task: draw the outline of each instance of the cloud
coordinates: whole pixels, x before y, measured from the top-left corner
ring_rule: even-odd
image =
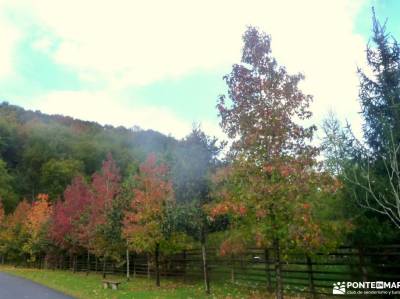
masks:
[[[10,22],[5,14],[0,10],[0,42],[1,46],[0,57],[0,80],[15,75],[14,64],[15,57],[14,56],[17,44],[21,37],[21,32]],[[0,8],[2,4],[0,0]]]
[[[333,109],[344,118],[349,118],[356,125],[361,122],[357,114],[359,107],[357,101],[358,79],[356,73],[356,65],[363,66],[365,42],[362,37],[354,33],[354,21],[358,11],[367,0],[344,0],[326,1],[314,0],[296,1],[252,0],[242,1],[220,0],[189,1],[185,0],[150,1],[116,0],[112,1],[82,0],[59,1],[47,0],[36,1],[14,0],[15,9],[30,14],[32,20],[46,32],[52,33],[47,37],[41,37],[31,45],[39,50],[48,51],[54,61],[77,72],[82,81],[92,83],[97,81],[106,82],[104,89],[93,94],[83,91],[78,94],[70,93],[91,104],[90,98],[95,95],[103,98],[105,102],[118,106],[118,98],[105,98],[111,93],[121,91],[130,86],[147,85],[159,80],[182,77],[192,72],[217,69],[228,66],[240,60],[242,43],[241,37],[247,25],[255,25],[272,35],[273,53],[281,64],[286,65],[291,72],[303,72],[306,76],[304,90],[316,96],[312,108],[317,122],[327,110]],[[150,106],[148,110],[155,109],[166,118],[176,118],[176,129],[179,136],[183,126],[174,113]],[[65,111],[59,107],[58,112],[79,114],[80,107],[64,103]],[[42,97],[48,99],[58,97],[65,98],[66,90],[57,94],[53,93]],[[51,47],[53,38],[57,38],[57,47]],[[126,119],[126,114],[121,107],[122,116]],[[149,119],[140,121],[150,125]],[[154,122],[153,128],[160,126]]]
[[[72,116],[76,118],[97,122],[104,125],[107,124],[117,126],[133,127],[134,125],[138,125],[144,129],[151,129],[156,130],[165,134],[170,134],[177,138],[181,138],[190,132],[191,126],[190,122],[180,119],[171,111],[165,108],[148,106],[127,108],[119,103],[111,100],[115,95],[110,92],[66,91],[55,91],[38,98],[32,105],[32,109],[37,109],[45,113],[52,114],[60,114]]]

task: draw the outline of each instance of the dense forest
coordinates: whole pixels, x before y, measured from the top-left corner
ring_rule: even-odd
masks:
[[[53,201],[62,196],[66,186],[70,183],[72,178],[79,174],[88,177],[100,168],[103,161],[110,152],[121,171],[122,175],[126,176],[129,171],[136,168],[140,162],[144,161],[147,154],[152,152],[165,159],[171,164],[173,152],[178,150],[180,143],[173,138],[154,131],[144,131],[137,128],[129,129],[122,127],[102,126],[96,123],[83,121],[59,115],[50,116],[39,112],[27,111],[20,107],[3,102],[0,106],[0,151],[2,160],[0,164],[1,182],[0,195],[3,199],[3,204],[7,212],[12,211],[20,199],[24,198],[32,200],[40,193],[48,193]]]
[[[243,59],[224,77],[229,93],[218,98],[217,105],[221,127],[231,140],[229,149],[223,150],[226,145],[196,127],[181,141],[154,131],[107,126],[57,115],[48,115],[23,109],[5,102],[0,105],[0,196],[2,206],[0,216],[0,254],[11,260],[35,261],[38,257],[90,253],[104,259],[122,260],[126,249],[133,252],[166,253],[197,245],[204,247],[208,241],[219,247],[221,255],[238,254],[248,246],[312,252],[334,248],[340,245],[379,244],[399,242],[400,172],[398,165],[400,158],[400,47],[386,32],[386,28],[374,18],[372,43],[367,49],[367,60],[373,74],[371,78],[360,69],[360,100],[364,122],[364,140],[358,140],[349,127],[343,127],[333,115],[324,121],[324,137],[321,147],[314,140],[316,125],[307,125],[312,115],[309,107],[313,98],[298,87],[304,78],[303,74],[289,74],[285,67],[278,64],[271,52],[271,37],[250,26],[243,36]]]

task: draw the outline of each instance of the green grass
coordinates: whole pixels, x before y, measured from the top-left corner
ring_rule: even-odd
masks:
[[[121,298],[127,298],[132,299],[137,298],[144,299],[149,298],[153,299],[176,298],[187,299],[191,298],[195,299],[200,298],[221,298],[225,299],[248,298],[254,299],[265,298],[272,298],[274,297],[260,291],[257,291],[237,286],[229,283],[225,284],[220,283],[211,285],[212,293],[210,296],[205,295],[204,288],[202,283],[186,284],[178,280],[162,279],[160,288],[156,287],[154,281],[146,278],[136,278],[128,282],[121,276],[109,276],[106,278],[122,281],[119,290],[102,289],[102,279],[101,275],[92,273],[87,276],[83,273],[73,273],[68,271],[44,270],[8,267],[0,267],[0,271],[19,276],[47,286],[77,298],[93,299],[102,298],[114,299]]]

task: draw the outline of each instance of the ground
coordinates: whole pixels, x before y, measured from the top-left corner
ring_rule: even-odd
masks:
[[[93,299],[118,299],[127,298],[132,299],[136,298],[145,299],[165,299],[170,298],[191,299],[205,298],[212,299],[230,299],[247,298],[251,299],[272,298],[274,297],[263,292],[245,288],[230,284],[216,284],[212,285],[212,294],[209,296],[205,296],[203,284],[199,282],[192,284],[183,284],[183,281],[162,279],[160,288],[155,287],[153,280],[149,280],[146,278],[136,278],[127,283],[123,276],[107,277],[110,279],[121,281],[120,289],[116,291],[108,289],[103,289],[101,283],[102,277],[98,274],[90,274],[87,277],[85,273],[74,273],[67,271],[44,270],[9,267],[3,266],[0,270],[2,272],[20,276],[70,295],[76,298]]]

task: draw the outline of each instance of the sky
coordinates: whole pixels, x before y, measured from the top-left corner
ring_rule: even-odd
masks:
[[[139,1],[131,0],[57,0],[0,0],[0,101],[51,114],[60,114],[111,125],[131,127],[135,125],[181,138],[190,132],[193,123],[199,123],[208,134],[223,138],[216,109],[217,97],[227,91],[222,77],[230,72],[232,64],[240,62],[242,35],[249,24],[255,26],[271,35],[273,56],[292,73],[301,72],[307,77],[300,87],[315,98],[311,108],[314,114],[312,121],[319,124],[329,111],[335,112],[340,119],[349,121],[357,133],[361,131],[360,107],[357,99],[359,82],[356,72],[357,66],[366,69],[365,50],[371,31],[371,6],[375,7],[378,18],[383,21],[388,17],[387,28],[394,36],[400,39],[400,0],[333,0],[329,1],[311,0],[296,1],[282,0],[204,0],[200,1],[180,0]]]

